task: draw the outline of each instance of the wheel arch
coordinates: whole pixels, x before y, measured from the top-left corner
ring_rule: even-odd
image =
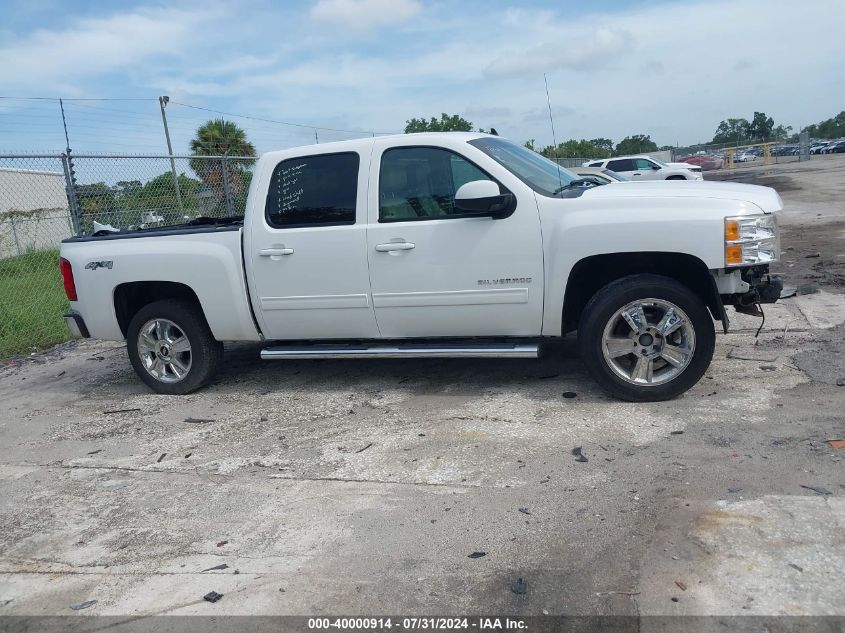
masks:
[[[200,300],[194,290],[187,285],[178,282],[162,281],[137,281],[120,284],[114,288],[113,297],[115,316],[124,337],[126,336],[130,322],[140,309],[153,302],[166,299],[180,299],[193,304],[199,309],[201,316],[205,318]]]
[[[723,321],[724,307],[707,265],[696,256],[683,253],[667,252],[623,252],[588,256],[578,261],[571,270],[565,287],[562,321],[562,334],[576,330],[581,315],[588,302],[601,288],[618,279],[631,275],[649,273],[671,278],[687,286],[704,301],[714,319]]]

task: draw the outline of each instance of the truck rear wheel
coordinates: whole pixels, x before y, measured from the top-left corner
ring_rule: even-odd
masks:
[[[582,314],[578,330],[578,344],[581,355],[590,373],[602,387],[616,397],[631,401],[659,401],[673,398],[683,393],[698,382],[710,364],[715,346],[715,334],[713,321],[703,300],[682,284],[670,278],[649,274],[638,274],[616,280],[598,291],[589,301]]]
[[[201,312],[195,304],[180,300],[162,300],[147,305],[140,309],[132,319],[127,330],[127,349],[131,364],[142,381],[158,393],[173,395],[186,394],[201,388],[213,377],[221,364],[223,348],[222,344],[214,338]]]

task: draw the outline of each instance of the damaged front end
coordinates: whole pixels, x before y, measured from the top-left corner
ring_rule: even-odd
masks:
[[[783,289],[783,282],[781,278],[770,274],[768,264],[762,264],[748,267],[717,271],[713,276],[721,300],[724,305],[733,305],[737,312],[760,317],[764,316],[760,304],[776,302],[781,296]]]

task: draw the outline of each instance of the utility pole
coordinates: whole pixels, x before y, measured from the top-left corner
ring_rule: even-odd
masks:
[[[175,166],[175,162],[173,156],[172,148],[167,121],[165,113],[165,107],[169,101],[169,96],[159,96],[159,99],[161,113],[166,139],[168,151],[170,158],[171,169],[173,177],[177,202],[180,214],[184,213],[183,206],[178,178]]]
[[[77,192],[76,176],[71,153],[64,109],[63,104],[63,100],[59,99],[60,108],[64,133],[66,141],[66,151],[62,159],[66,185],[66,193],[68,200],[72,229],[74,235],[81,235],[81,214]]]

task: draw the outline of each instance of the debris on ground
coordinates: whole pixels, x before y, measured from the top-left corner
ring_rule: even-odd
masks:
[[[511,588],[512,592],[516,594],[525,594],[527,591],[528,583],[521,577],[512,583]]]
[[[575,456],[575,461],[583,463],[588,462],[587,457],[582,454],[582,447],[579,446],[572,449],[571,453]]]
[[[560,373],[548,373],[550,374],[545,374],[537,376],[538,379],[542,380],[547,379],[556,378],[560,376]]]
[[[798,291],[797,287],[785,287],[782,289],[779,299],[783,299],[792,297],[796,295]]]
[[[728,492],[733,494],[738,493],[742,491],[742,487],[734,486],[736,487],[730,487],[728,488]]]
[[[803,573],[803,567],[793,563],[788,563],[788,566],[802,573]]]
[[[128,408],[126,409],[111,410],[103,411],[103,414],[115,414],[131,412],[138,412],[142,410],[139,408]]]
[[[372,446],[374,446],[373,445],[372,441],[365,446],[355,451],[356,453],[360,453],[366,450]]]
[[[725,357],[730,359],[751,361],[771,363],[776,361],[778,357],[777,356],[771,357],[763,357],[743,355],[739,353],[735,352],[735,348],[730,349]]]
[[[97,449],[86,453],[89,455],[94,455],[99,453],[102,452],[103,449]]]
[[[86,609],[96,604],[98,600],[90,600],[75,604],[70,606],[71,609],[76,611]]]
[[[520,507],[522,508],[518,508],[518,510],[519,512],[527,515],[531,515],[531,513],[528,508],[524,507]]]
[[[480,551],[475,551],[468,555],[468,558],[473,559],[477,559],[486,556],[486,552]]]
[[[844,377],[836,380],[836,385],[839,386],[845,386],[845,377]]]
[[[845,440],[828,440],[828,444],[829,444],[831,448],[838,449],[845,448]]]
[[[203,569],[201,573],[214,570],[223,570],[228,568],[229,566],[224,563],[207,569]]]
[[[670,432],[670,435],[680,435],[684,433],[684,431],[682,430],[674,430]]]
[[[814,252],[816,253],[812,253],[805,255],[805,258],[809,258],[807,259],[814,258],[820,258],[821,256],[820,252]]]
[[[671,596],[671,601],[674,602],[679,602],[679,598],[675,596],[673,596],[672,598]]]
[[[832,495],[833,493],[827,489],[823,487],[819,486],[812,486],[800,485],[802,488],[810,490],[820,495],[825,496]]]
[[[214,422],[216,421],[212,419],[197,418],[189,417],[184,419],[184,422],[192,424],[202,424]]]
[[[222,540],[224,541],[217,542],[216,545],[218,547],[222,547],[228,544],[228,540]]]
[[[687,587],[686,584],[679,580],[675,580],[675,585],[683,591],[687,591]]]
[[[159,463],[166,457],[167,453],[162,453],[157,460],[156,463]]]
[[[773,365],[761,365],[759,368],[764,371],[775,371],[777,370],[777,366]]]
[[[569,399],[576,398],[577,396],[577,392],[567,391],[562,393],[562,397]]]
[[[215,591],[211,591],[203,596],[204,600],[209,602],[214,603],[221,599],[223,596],[223,594],[218,593]]]

